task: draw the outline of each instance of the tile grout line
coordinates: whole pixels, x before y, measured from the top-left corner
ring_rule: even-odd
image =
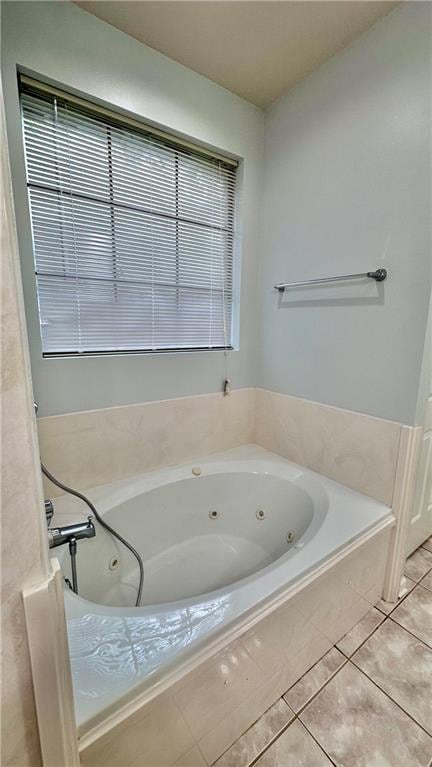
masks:
[[[295,682],[283,693],[281,697],[293,711],[295,715],[295,713],[291,706],[285,698],[285,695],[304,679],[330,652],[334,649],[338,650],[338,652],[342,652],[333,644],[330,648],[325,651],[312,666],[307,669],[299,678],[296,682]]]
[[[432,734],[426,730],[424,726],[419,722],[383,689],[378,683],[359,667],[355,663],[352,658],[358,651],[389,618],[390,620],[390,615],[386,615],[384,619],[362,643],[358,647],[348,658],[344,653],[345,661],[337,670],[307,702],[299,711],[295,716],[303,725],[311,736],[317,743],[330,760],[332,764],[335,764],[323,747],[310,731],[306,724],[299,717],[304,711],[340,671],[349,664],[362,673],[364,677],[373,684],[412,721],[432,740]],[[419,641],[418,638],[413,635],[403,627],[396,624],[402,629]],[[421,643],[428,649],[430,649],[425,643]],[[414,592],[414,587],[409,593]]]
[[[211,763],[210,767],[214,767],[220,759],[228,753],[239,740],[247,735],[247,734],[279,701],[282,701],[293,715],[287,724],[286,723],[255,758],[247,765],[244,767],[250,767],[267,749],[271,745],[272,745],[294,720],[295,716],[295,712],[284,699],[281,695],[244,731],[227,749],[220,754],[215,761]]]
[[[412,593],[418,584],[418,583],[414,581],[414,586],[405,594],[397,600],[397,601],[391,609],[390,612],[386,613],[377,605],[375,605],[376,609],[377,609],[387,617],[389,617],[394,610],[398,608],[403,601]]]
[[[295,716],[298,717],[304,712],[305,708],[313,702],[318,695],[341,670],[348,663],[349,659],[344,655],[346,654],[340,653],[343,655],[344,659],[343,663],[337,669],[322,685],[307,701],[306,703],[301,706]]]
[[[388,616],[392,621],[394,623],[401,629],[403,630],[410,635],[417,641],[424,645],[428,650],[432,651],[432,647],[430,646],[411,631],[401,624],[396,620],[390,616]]]
[[[432,572],[432,566],[427,572],[422,575],[420,581],[417,581],[413,578],[409,576],[404,572],[403,575],[413,581],[415,585],[405,594],[399,598],[390,611],[390,612],[386,613],[377,605],[374,607],[388,617],[389,617],[393,611],[397,609],[415,589],[419,585],[421,585],[422,580],[428,575]]]
[[[304,709],[328,683],[341,669],[351,657],[344,652],[335,644],[333,644],[305,673],[285,692],[284,692],[281,697],[291,709],[291,706],[285,698],[285,695],[305,678],[334,648],[344,657],[344,662],[336,670],[308,700],[299,710],[296,715],[304,710]],[[373,630],[363,642],[353,651],[352,655],[360,648],[385,621],[388,615],[382,613],[385,617]],[[372,609],[377,606],[372,606],[371,609]]]
[[[410,576],[404,571],[403,575],[413,581],[418,585],[424,577],[429,574],[432,570],[432,566],[428,568],[428,569],[420,578],[418,581],[414,578]],[[432,555],[432,552],[431,552],[426,549],[423,550],[426,551],[430,554]],[[410,556],[412,556],[420,549],[418,549]]]
[[[252,761],[248,763],[245,767],[253,767],[261,756],[272,746],[285,731],[289,727],[297,720],[299,721],[333,765],[336,765],[319,742],[309,730],[305,724],[301,719],[300,716],[304,711],[322,691],[350,661],[350,659],[371,636],[382,626],[389,616],[385,615],[384,619],[376,626],[372,632],[353,652],[349,657],[338,648],[335,644],[328,650],[321,657],[312,667],[301,676],[297,682],[282,695],[280,699],[282,699],[294,713],[294,717],[266,746]],[[338,668],[315,692],[299,710],[295,713],[283,696],[306,676],[333,648],[340,652],[344,659],[342,663]]]
[[[426,730],[423,725],[419,722],[407,711],[395,700],[376,682],[365,672],[352,661],[349,661],[359,672],[375,686],[392,702],[396,705],[399,710],[400,710],[424,732],[425,732],[431,741],[432,746],[432,737],[431,733]]]
[[[309,735],[314,741],[327,758],[333,767],[337,767],[336,763],[330,756],[319,741],[317,739],[307,726],[302,720],[298,718],[298,720],[305,729],[306,731]]]
[[[204,765],[206,767],[208,766],[208,763],[206,758],[202,750],[198,741],[196,741],[195,740],[194,745],[191,750],[196,746],[201,757]]]
[[[335,763],[315,737],[299,717],[304,711],[345,666],[349,663],[371,682],[391,701],[431,738],[431,735],[414,717],[399,704],[365,672],[355,664],[352,658],[385,622],[390,619],[401,629],[418,641],[428,649],[428,645],[391,617],[393,613],[414,591],[421,582],[432,570],[432,568],[422,575],[421,580],[417,581],[404,573],[404,575],[415,583],[412,589],[396,602],[390,613],[385,613],[376,605],[371,605],[371,610],[376,609],[385,617],[349,656],[335,644],[328,650],[284,693],[260,716],[255,720],[251,726],[212,763],[212,767],[233,747],[238,740],[246,735],[274,705],[281,700],[295,716],[291,719],[245,767],[253,767],[257,762],[274,744],[294,722],[298,720],[332,764],[337,767]],[[307,701],[297,712],[293,710],[284,696],[311,671],[315,668],[332,649],[338,650],[344,657],[344,661],[338,668]]]
[[[254,767],[257,763],[260,758],[270,749],[284,733],[290,727],[297,721],[302,725],[307,732],[314,741],[329,760],[333,767],[338,767],[335,763],[329,756],[322,746],[318,741],[314,735],[310,732],[306,726],[299,717],[299,715],[294,713],[294,717],[263,750],[246,765],[243,767]],[[346,665],[345,663],[342,665]]]
[[[417,585],[421,585],[422,581],[428,576],[432,573],[432,567],[428,572],[423,575],[421,579],[418,583]],[[430,553],[432,553],[431,551]]]
[[[335,646],[344,656],[349,661],[355,653],[362,647],[385,622],[389,616],[381,612],[385,617],[360,644],[356,648],[352,653],[348,655],[336,645]]]
[[[382,613],[384,618],[373,630],[365,640],[359,644],[357,648],[348,656],[335,645],[333,645],[344,657],[344,661],[341,665],[308,700],[298,711],[293,720],[289,723],[292,724],[297,718],[334,766],[335,764],[331,758],[300,717],[305,710],[346,665],[350,664],[357,669],[379,689],[390,700],[431,738],[431,735],[419,722],[404,709],[370,677],[360,668],[356,665],[352,658],[369,639],[383,626],[386,621],[390,619],[390,615]],[[399,605],[411,593],[412,593],[418,584],[400,600]],[[254,761],[246,767],[253,767]],[[401,625],[401,630],[405,630]],[[411,635],[419,641],[418,638]],[[421,643],[426,647],[425,643]],[[396,621],[391,622],[396,623]]]
[[[284,733],[295,721],[297,717],[290,707],[286,704],[290,709],[294,715],[293,717],[262,750],[259,754],[254,757],[247,765],[244,765],[244,767],[253,767],[257,762],[269,749]],[[279,700],[284,698],[280,698]]]
[[[242,738],[252,729],[269,710],[281,700],[293,714],[293,718],[274,736],[258,755],[244,767],[252,767],[256,762],[299,716],[304,710],[348,662],[350,658],[344,653],[334,644],[300,677],[286,692],[285,692],[262,714],[249,726],[247,730],[218,757],[209,767],[214,767],[221,758]],[[318,689],[296,713],[284,696],[316,667],[326,656],[332,649],[336,649],[344,658],[342,663],[336,670]],[[383,624],[385,619],[376,627],[372,633]],[[372,634],[364,640],[365,642]],[[359,646],[355,651],[362,645]]]
[[[350,656],[348,656],[334,644],[332,649],[336,649],[340,652],[344,659],[343,663],[336,670],[315,692],[298,711],[295,715],[297,718],[304,711],[306,707],[312,703],[312,702],[318,695],[330,682],[347,664],[351,658],[372,636],[385,622],[389,616],[385,616],[383,620],[376,626],[372,632],[353,652]],[[313,665],[310,670],[314,669]],[[330,650],[326,652],[332,651]],[[323,657],[325,657],[326,653]]]

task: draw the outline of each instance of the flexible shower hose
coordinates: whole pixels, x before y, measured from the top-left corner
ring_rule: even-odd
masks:
[[[65,492],[74,496],[80,499],[87,504],[99,524],[104,528],[114,537],[118,540],[131,552],[138,562],[140,575],[139,578],[139,586],[135,606],[140,606],[144,579],[144,568],[142,558],[132,545],[127,541],[107,523],[102,518],[93,504],[87,497],[78,491],[71,488],[61,482],[54,477],[45,466],[41,462],[41,468],[42,472],[52,483]]]

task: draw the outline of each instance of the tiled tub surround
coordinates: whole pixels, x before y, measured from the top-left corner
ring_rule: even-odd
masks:
[[[301,594],[287,592],[284,602],[272,607],[272,615],[261,616],[256,610],[249,626],[237,627],[236,638],[222,637],[203,659],[198,653],[193,659],[193,670],[179,670],[166,685],[156,688],[80,735],[81,757],[84,765],[136,765],[137,754],[147,752],[152,766],[196,763],[204,756],[208,765],[220,756],[262,713],[361,618],[381,598],[390,531],[386,529],[335,561],[328,573],[326,567],[314,576],[313,583],[304,584]],[[39,419],[41,453],[48,466],[63,480],[82,488],[189,460],[254,441],[390,506],[393,498],[401,430],[401,425],[266,391],[250,389],[234,391],[225,399],[219,394]],[[301,744],[304,730],[299,728],[296,737]]]
[[[105,608],[73,597],[67,600],[73,670],[85,680],[91,697],[106,680],[124,687],[123,694],[99,715],[80,723],[80,751],[83,765],[111,767],[137,765],[143,752],[152,767],[173,765],[203,758],[210,765],[265,711],[366,614],[381,597],[392,519],[386,507],[341,487],[340,519],[336,530],[325,535],[325,522],[321,530],[332,554],[291,581],[288,574],[277,591],[265,597],[261,594],[260,573],[251,585],[251,605],[234,619],[216,626],[213,630],[205,624],[213,616],[189,609],[190,615],[186,633],[178,621],[157,624],[157,614],[175,610],[175,604],[153,606],[147,616],[146,631],[152,633],[150,618],[155,620],[154,631],[164,646],[177,647],[172,663],[150,677],[143,688],[136,685],[140,670],[151,664],[156,645],[151,642],[141,643],[140,610]],[[230,464],[240,456],[266,457],[288,468],[292,465],[256,446],[246,446],[226,452],[225,458]],[[365,528],[365,515],[360,512],[369,505],[378,510],[377,523]],[[356,536],[348,535],[346,545],[338,546],[337,535],[346,534],[353,524],[358,528]],[[64,498],[57,501],[58,508],[65,502],[65,521],[76,501]],[[301,561],[314,550],[311,542],[298,552]],[[331,481],[312,474],[323,487],[339,487]],[[123,480],[114,484],[117,493],[131,484]],[[342,523],[345,512],[344,497],[353,514]],[[214,607],[218,607],[217,594],[223,607],[223,593],[215,591]],[[184,469],[160,470],[164,476]],[[198,462],[205,474],[206,460]],[[308,470],[291,467],[296,470],[308,475]],[[207,458],[209,464],[221,458]],[[200,634],[209,629],[200,642]],[[130,677],[123,680],[127,668]]]
[[[390,506],[392,503],[400,435],[400,424],[262,389],[257,389],[255,403],[255,442],[260,445],[293,461],[380,501]]]
[[[39,439],[42,458],[51,471],[65,482],[79,489],[83,489],[125,478],[161,467],[183,463],[196,457],[229,449],[243,444],[254,443],[388,505],[392,504],[401,428],[399,424],[261,389],[234,389],[227,398],[218,393],[98,410],[38,418]],[[49,483],[47,492],[55,496],[59,492]]]
[[[421,639],[427,634],[432,637],[432,590],[424,601],[427,607],[422,616],[418,615],[416,591],[425,590],[432,573],[431,568],[417,584],[411,581],[404,583],[399,607],[383,605],[384,611],[373,609],[337,645],[345,647],[346,653],[334,646],[217,760],[214,767],[285,767],[291,764],[295,767],[367,767],[385,765],[389,767],[429,767],[432,763],[432,649]],[[404,629],[397,621],[397,614],[403,605],[405,613],[417,622],[417,633]],[[407,570],[412,571],[426,549],[422,548],[407,563]],[[196,765],[206,766],[203,758]]]
[[[256,612],[227,639],[222,637],[207,653],[207,657],[196,656],[191,669],[178,669],[168,685],[150,690],[147,695],[123,710],[124,720],[116,723],[116,717],[106,720],[101,726],[81,735],[81,758],[83,766],[136,767],[146,753],[146,762],[153,767],[170,767],[180,760],[187,764],[187,754],[200,754],[204,764],[210,765],[223,754],[250,725],[260,716],[367,613],[379,598],[382,587],[389,530],[385,530],[352,547],[330,565],[287,589],[276,604]],[[103,673],[103,647],[93,650]],[[268,715],[276,724],[283,716],[283,712],[275,711]]]

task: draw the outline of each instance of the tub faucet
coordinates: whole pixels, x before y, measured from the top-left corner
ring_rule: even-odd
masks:
[[[96,534],[96,530],[90,515],[86,522],[73,524],[55,528],[48,529],[48,534],[49,548],[53,548],[68,543],[70,556],[71,568],[72,582],[65,578],[66,582],[75,593],[78,594],[78,587],[77,564],[76,560],[77,552],[77,541],[84,538],[93,538]]]
[[[73,524],[49,529],[48,532],[49,548],[53,548],[72,541],[76,541],[85,538],[93,538],[96,534],[96,530],[90,515],[86,522]]]

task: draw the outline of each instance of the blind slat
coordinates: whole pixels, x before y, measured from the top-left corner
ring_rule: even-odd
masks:
[[[21,82],[21,99],[42,343],[44,355],[231,348],[235,223],[236,166],[231,163],[181,144],[122,124],[80,102],[76,103],[55,91]]]

